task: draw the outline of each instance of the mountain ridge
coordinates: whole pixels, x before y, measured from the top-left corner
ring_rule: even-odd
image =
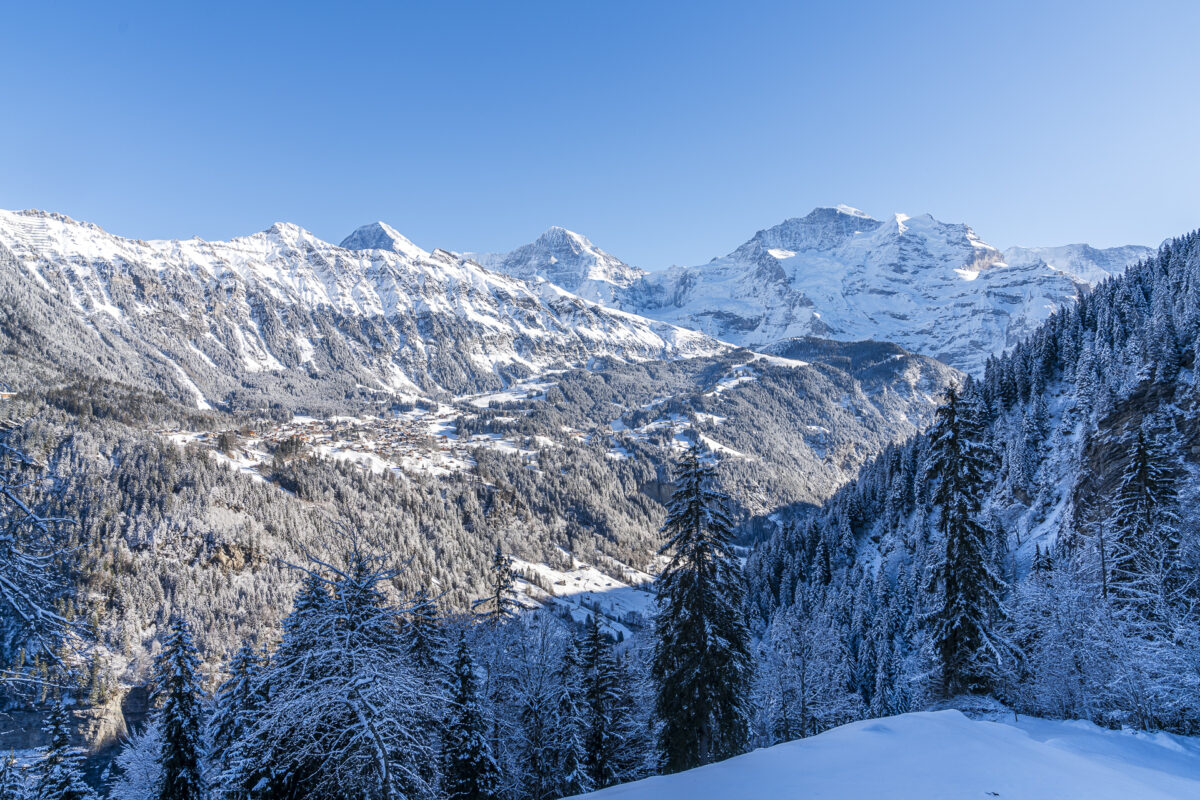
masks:
[[[196,404],[230,407],[285,402],[310,392],[318,407],[333,409],[351,395],[365,400],[378,393],[458,394],[495,389],[540,370],[582,364],[598,355],[637,360],[713,354],[730,348],[702,334],[591,303],[549,284],[530,285],[439,249],[429,252],[397,242],[402,250],[348,250],[324,241],[297,225],[277,222],[266,230],[224,242],[126,239],[52,212],[0,212],[0,285],[15,301],[10,329],[35,332],[51,351],[28,362],[10,363],[3,378],[11,382],[43,371],[44,361],[91,365],[110,377],[136,376],[179,397],[192,395]]]
[[[590,247],[591,258],[618,263],[624,268],[617,280],[586,271],[587,263],[562,261],[543,237],[508,253],[476,256],[493,269],[529,280],[541,278],[596,300],[631,312],[704,332],[721,340],[757,349],[796,336],[821,336],[846,341],[869,339],[892,341],[977,375],[988,357],[1003,352],[1056,311],[1071,304],[1098,283],[1155,252],[1152,248],[1133,245],[1104,249],[1084,245],[1000,250],[981,239],[968,224],[939,222],[929,214],[896,214],[882,221],[847,205],[820,208],[760,230],[730,253],[701,265],[648,272],[631,266],[574,233]]]

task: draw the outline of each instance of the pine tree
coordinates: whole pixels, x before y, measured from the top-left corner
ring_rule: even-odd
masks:
[[[217,690],[208,729],[208,742],[212,752],[221,756],[217,761],[223,765],[222,773],[213,781],[226,798],[244,799],[247,795],[236,782],[228,779],[232,772],[247,768],[245,750],[251,737],[251,729],[267,699],[261,673],[261,660],[258,652],[248,643],[244,643],[233,656],[228,667],[229,677]]]
[[[944,542],[944,554],[934,570],[934,586],[938,591],[937,605],[928,617],[941,671],[943,694],[984,693],[990,688],[989,666],[1001,661],[1004,648],[995,628],[1001,614],[1000,597],[1002,583],[992,564],[991,532],[978,520],[987,479],[995,458],[987,446],[979,404],[970,390],[961,395],[951,387],[943,405],[937,410],[930,451],[929,472],[940,480],[932,499],[940,511],[938,526]]]
[[[109,800],[152,800],[158,796],[158,789],[162,782],[162,734],[160,720],[153,718],[141,730],[134,732],[125,742],[105,773],[105,780]]]
[[[616,716],[620,699],[615,658],[610,640],[602,633],[595,616],[589,616],[580,653],[580,662],[583,679],[584,724],[583,739],[584,764],[593,787],[597,789],[613,785],[618,777],[618,756],[623,745]]]
[[[366,798],[425,797],[431,793],[423,767],[434,758],[434,744],[423,737],[419,722],[432,698],[423,690],[410,661],[400,622],[405,610],[388,604],[384,591],[401,573],[385,566],[383,557],[364,552],[356,534],[352,534],[342,567],[314,560],[290,619],[285,622],[285,637],[263,675],[270,694],[252,728],[240,769],[234,768],[231,783],[240,791],[253,790],[251,796],[272,798],[353,796]]]
[[[22,770],[11,751],[0,764],[0,800],[27,800],[28,796],[27,791],[28,787]]]
[[[500,796],[499,783],[499,771],[488,740],[487,723],[480,709],[473,660],[464,634],[460,638],[452,666],[453,675],[449,691],[449,706],[443,742],[444,773],[443,788],[448,800],[494,800]]]
[[[30,496],[47,472],[45,465],[11,444],[21,427],[0,420],[0,582],[0,659],[5,664],[0,670],[0,686],[38,681],[28,670],[35,661],[64,669],[61,646],[74,626],[56,610],[57,601],[67,594],[68,587],[56,565],[67,550],[61,530],[67,520],[46,516]]]
[[[670,562],[656,583],[657,597],[656,636],[651,671],[656,688],[655,708],[662,725],[658,744],[663,771],[676,772],[735,755],[745,750],[749,737],[749,701],[752,684],[752,658],[744,613],[741,569],[732,545],[732,524],[724,508],[727,498],[710,487],[716,473],[701,460],[699,448],[693,445],[684,456],[663,529],[666,541],[659,553],[670,553]]]
[[[154,701],[158,708],[156,713],[162,733],[162,777],[158,795],[161,800],[200,800],[205,794],[203,767],[205,757],[204,736],[205,727],[203,697],[199,672],[200,661],[187,622],[177,614],[170,623],[170,632],[156,661]]]
[[[37,767],[38,776],[35,786],[35,796],[40,800],[94,800],[95,796],[84,781],[82,768],[83,758],[70,744],[70,727],[69,716],[64,702],[60,699],[54,703],[43,730],[50,740],[47,750]]]
[[[520,608],[515,587],[516,575],[513,569],[511,557],[504,554],[499,544],[496,544],[490,572],[491,590],[488,597],[477,600],[472,604],[473,608],[490,605],[484,616],[493,626],[502,624],[515,616]]]
[[[282,620],[283,636],[260,679],[258,690],[264,700],[254,725],[248,726],[231,746],[219,782],[218,793],[229,800],[268,799],[282,798],[300,791],[299,787],[320,769],[319,759],[301,754],[302,745],[291,732],[284,731],[272,736],[276,718],[294,710],[282,701],[285,687],[287,696],[303,696],[326,674],[313,654],[327,647],[325,621],[331,612],[333,603],[329,581],[315,569],[304,573],[290,613]],[[273,681],[280,689],[273,690]]]
[[[1109,584],[1116,603],[1127,606],[1138,605],[1147,610],[1155,601],[1168,599],[1172,583],[1178,571],[1176,563],[1180,543],[1176,520],[1177,491],[1173,467],[1167,454],[1156,438],[1147,429],[1148,421],[1136,433],[1129,462],[1123,473],[1113,506],[1113,529]]]
[[[411,608],[402,621],[402,629],[414,667],[425,676],[439,675],[446,669],[445,656],[446,644],[440,623],[438,606],[436,600],[430,598],[428,592],[422,588],[414,597]]]
[[[423,588],[413,597],[411,606],[401,621],[401,633],[405,643],[405,648],[420,690],[430,700],[411,710],[411,723],[416,736],[422,741],[433,743],[439,738],[445,699],[443,695],[445,679],[449,669],[446,659],[447,645],[436,603]],[[438,766],[437,759],[428,759],[417,765],[423,783],[432,786],[436,784]]]
[[[573,639],[568,638],[557,678],[557,688],[558,696],[554,714],[553,733],[558,744],[555,774],[556,784],[553,796],[564,797],[587,793],[595,788],[585,765],[586,759],[583,736],[584,720],[585,716],[579,651]]]

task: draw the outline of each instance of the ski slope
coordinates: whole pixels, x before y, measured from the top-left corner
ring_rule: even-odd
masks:
[[[674,775],[651,778],[587,795],[595,800],[731,800],[828,798],[842,800],[1005,800],[1154,800],[1200,798],[1200,738],[1102,729],[1088,722],[1034,719],[978,721],[952,710],[909,714],[849,724],[814,737],[766,748],[717,764]]]

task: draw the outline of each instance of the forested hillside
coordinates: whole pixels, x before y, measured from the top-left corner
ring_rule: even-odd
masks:
[[[39,358],[45,344],[15,316],[5,323],[9,353],[38,368],[2,396],[6,525],[16,532],[5,563],[33,565],[24,584],[39,612],[6,616],[1,638],[5,708],[22,718],[9,745],[46,747],[27,773],[65,786],[84,777],[69,742],[81,729],[94,746],[92,784],[123,800],[141,800],[164,779],[227,798],[323,796],[356,786],[369,796],[459,796],[543,800],[696,766],[859,719],[995,698],[1017,712],[1192,734],[1200,727],[1200,542],[1193,513],[1200,428],[1195,374],[1200,335],[1200,235],[1177,240],[1052,318],[974,379],[892,344],[799,338],[687,357],[599,357],[502,375],[466,394],[344,393],[334,379],[325,414],[298,416],[294,402],[195,408],[173,382],[161,393],[144,371],[120,380],[124,358],[143,358],[122,338],[107,366]],[[88,310],[74,333],[107,341]]]
[[[1196,362],[1200,339],[1200,234],[1164,243],[1160,251],[1056,316],[1009,354],[989,361],[984,375],[943,406],[931,431],[888,449],[818,511],[793,515],[749,559],[752,612],[761,635],[760,732],[766,742],[810,734],[852,719],[917,710],[956,692],[992,693],[1020,712],[1190,733],[1200,729],[1200,582],[1200,538],[1196,508],[1200,420]]]

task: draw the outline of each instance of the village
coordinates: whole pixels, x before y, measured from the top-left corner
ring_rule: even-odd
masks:
[[[206,447],[232,467],[263,479],[278,465],[292,458],[314,456],[346,461],[377,474],[389,471],[438,476],[469,470],[474,464],[473,449],[484,447],[527,456],[536,454],[497,434],[478,434],[460,438],[457,429],[458,409],[443,404],[430,410],[414,409],[389,416],[335,417],[324,419],[302,416],[266,428],[245,426],[221,431],[185,431],[173,428],[161,434],[178,445]]]

